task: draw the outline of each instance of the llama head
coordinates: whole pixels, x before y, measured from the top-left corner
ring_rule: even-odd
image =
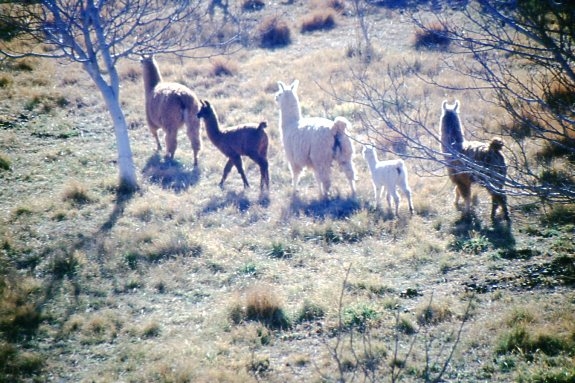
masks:
[[[197,118],[204,118],[214,114],[213,109],[210,103],[206,100],[200,100],[201,107],[197,114]]]
[[[279,89],[277,93],[276,94],[276,101],[281,105],[283,99],[290,98],[297,100],[297,91],[299,83],[299,80],[294,80],[294,81],[289,87],[281,81],[278,81],[278,85]]]
[[[365,160],[368,161],[374,160],[376,157],[375,147],[374,147],[371,145],[364,145],[362,151],[362,155]]]
[[[500,138],[496,137],[492,139],[489,145],[489,150],[492,151],[500,151],[503,149],[504,145],[504,143]]]
[[[447,152],[458,152],[462,150],[462,144],[464,140],[463,135],[463,131],[460,120],[458,110],[459,112],[459,101],[456,100],[453,106],[449,106],[446,99],[442,104],[442,113],[440,121],[440,131],[441,135],[442,151]]]
[[[455,112],[453,113],[458,113],[459,103],[458,99],[457,101],[456,99],[455,102],[453,105],[453,107],[448,108],[448,101],[446,100],[444,100],[442,104],[442,108],[443,112],[444,113],[449,110]]]
[[[140,62],[142,66],[143,72],[143,78],[145,86],[146,94],[150,93],[155,86],[162,81],[162,77],[157,64],[153,55],[149,54],[150,55],[142,55]]]
[[[294,80],[290,86],[286,86],[282,81],[278,81],[278,85],[279,89],[275,96],[275,99],[278,104],[283,115],[287,116],[286,117],[299,119],[301,117],[301,113],[299,101],[297,93],[299,82],[298,80]]]

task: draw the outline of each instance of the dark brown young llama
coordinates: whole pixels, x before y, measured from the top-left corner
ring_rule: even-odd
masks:
[[[187,132],[194,154],[194,166],[198,165],[198,154],[201,148],[201,140],[199,132],[200,123],[197,114],[200,108],[199,99],[192,90],[181,84],[170,82],[163,82],[158,66],[153,56],[142,58],[143,77],[144,81],[147,123],[156,141],[158,151],[162,150],[157,131],[162,128],[165,132],[166,152],[166,158],[173,159],[177,146],[177,138],[178,130],[185,124],[187,128]]]
[[[241,156],[246,156],[250,158],[259,165],[261,177],[260,188],[262,192],[264,188],[269,192],[269,178],[267,154],[269,141],[268,136],[264,129],[268,126],[265,121],[258,124],[246,124],[230,128],[223,131],[220,129],[217,115],[215,111],[208,101],[201,100],[201,108],[196,117],[204,120],[207,133],[210,140],[228,159],[223,172],[222,178],[219,184],[222,189],[226,179],[234,164],[243,180],[244,187],[248,188],[249,184],[243,168],[242,160]]]
[[[442,114],[440,122],[441,140],[442,151],[446,162],[449,176],[451,180],[455,185],[455,205],[458,205],[460,196],[464,199],[466,213],[470,213],[471,191],[471,183],[478,183],[486,188],[492,197],[491,219],[494,221],[498,207],[500,206],[505,220],[510,221],[505,191],[503,189],[507,171],[505,160],[502,151],[504,144],[499,138],[494,138],[489,144],[475,141],[465,141],[458,111],[460,102],[456,101],[453,107],[448,108],[446,100],[442,104]]]

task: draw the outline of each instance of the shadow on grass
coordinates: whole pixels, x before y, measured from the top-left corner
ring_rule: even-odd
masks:
[[[172,190],[178,193],[188,190],[192,186],[198,183],[200,174],[199,168],[195,167],[189,171],[182,163],[177,160],[163,160],[160,154],[156,153],[150,157],[142,170],[142,174],[149,182],[160,185],[162,188]]]
[[[485,237],[495,249],[515,249],[516,241],[513,235],[511,225],[501,221],[497,220],[490,226],[484,226],[480,218],[473,211],[467,214],[463,213],[462,214],[459,219],[454,222],[454,226],[451,232],[456,238],[456,241],[461,242],[465,242],[473,239],[474,236]]]
[[[261,194],[256,202],[250,200],[247,196],[244,191],[239,192],[233,191],[227,191],[225,196],[212,196],[211,198],[201,211],[201,214],[207,214],[216,212],[227,207],[233,206],[242,214],[248,211],[255,204],[256,204],[265,208],[269,207],[270,203],[270,197],[266,194]]]
[[[361,209],[361,205],[357,198],[350,197],[344,198],[338,196],[325,199],[316,199],[309,201],[302,201],[298,195],[293,195],[289,205],[290,212],[297,216],[302,214],[309,217],[324,219],[328,218],[337,219],[342,219],[349,218],[359,210]]]
[[[102,224],[100,228],[99,233],[109,232],[113,228],[117,221],[123,214],[126,204],[132,199],[136,192],[136,191],[127,190],[123,190],[119,187],[116,192],[116,196],[114,208],[110,214],[107,220]]]

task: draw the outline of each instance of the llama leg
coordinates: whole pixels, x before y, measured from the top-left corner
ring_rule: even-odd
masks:
[[[408,203],[410,214],[414,214],[413,213],[412,194],[411,189],[407,187],[403,189],[403,192],[406,197],[408,201]]]
[[[256,162],[258,162],[260,169],[261,180],[260,183],[260,189],[262,192],[265,188],[269,193],[269,165],[267,159],[263,158],[261,158]]]
[[[497,208],[499,205],[501,207],[504,218],[506,221],[510,221],[509,213],[507,207],[506,199],[506,195],[497,193],[492,193],[492,206],[491,217],[492,221],[495,221],[495,219]]]
[[[456,188],[456,195],[457,197],[461,196],[463,198],[465,206],[465,211],[464,209],[465,214],[466,214],[470,213],[471,209],[471,185],[468,185],[464,183],[459,183]],[[458,197],[457,200],[458,202]]]
[[[399,216],[398,212],[399,204],[400,199],[396,189],[394,187],[391,191],[391,195],[393,198],[395,205],[395,216]]]
[[[459,205],[460,195],[459,188],[460,187],[456,186],[454,188],[454,204],[456,207]]]
[[[149,123],[151,133],[155,139],[157,146],[156,151],[161,152],[162,148],[159,138],[158,133],[159,128],[156,126]]]
[[[168,129],[166,132],[166,138],[165,136],[166,144],[166,158],[171,159],[173,159],[177,148],[177,136],[178,130],[176,129]]]
[[[198,155],[201,148],[200,125],[200,121],[194,114],[193,117],[191,112],[188,117],[188,121],[186,121],[187,133],[189,140],[190,140],[192,149],[194,153],[194,166],[198,166]]]
[[[381,186],[378,187],[378,185],[374,184],[373,183],[374,195],[376,209],[379,208],[381,199],[381,195],[383,192],[383,187]]]
[[[223,190],[225,180],[226,180],[234,164],[232,160],[233,159],[228,159],[224,168],[223,173],[221,180],[219,184],[220,188],[222,188]]]
[[[347,162],[340,164],[340,167],[346,176],[348,180],[351,190],[353,198],[356,194],[355,177],[355,172],[351,163]]]
[[[328,194],[331,184],[331,179],[330,168],[326,169],[321,169],[315,170],[315,177],[319,187],[319,198],[327,198]]]
[[[302,170],[302,167],[297,166],[292,164],[291,166],[290,164],[290,169],[292,176],[292,180],[293,194],[296,194],[297,190],[297,187]]]
[[[410,214],[413,214],[412,195],[411,189],[409,187],[407,181],[407,176],[400,178],[399,186],[403,193],[406,197],[407,198],[410,212]]]
[[[250,186],[249,184],[243,168],[243,164],[241,156],[237,156],[233,157],[232,160],[241,177],[243,181],[244,188],[249,188]]]
[[[391,199],[391,192],[390,190],[386,188],[386,198],[388,206],[388,210],[391,212],[392,212]]]

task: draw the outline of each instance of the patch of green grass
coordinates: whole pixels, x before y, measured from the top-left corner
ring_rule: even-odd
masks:
[[[43,319],[41,310],[42,306],[39,303],[43,293],[43,290],[36,280],[30,278],[26,278],[16,274],[12,275],[9,267],[3,267],[3,271],[0,275],[0,332],[6,340],[15,341],[34,334]]]
[[[491,245],[489,239],[485,236],[475,232],[473,232],[469,238],[457,239],[449,246],[452,251],[463,252],[468,254],[477,255],[489,249]]]
[[[62,279],[67,276],[68,277],[73,277],[80,265],[80,261],[75,253],[58,252],[54,257],[52,261],[51,268],[52,273],[56,279]]]
[[[575,221],[575,205],[570,205],[558,204],[553,206],[551,210],[541,217],[541,222],[545,225],[550,227],[557,226],[561,226],[571,224]]]
[[[381,318],[381,314],[374,306],[367,304],[361,304],[354,306],[350,307],[346,307],[343,311],[343,325],[347,328],[357,328],[360,332],[365,330]]]
[[[297,253],[297,249],[293,246],[287,245],[281,242],[273,242],[271,247],[266,253],[266,255],[272,258],[283,259],[291,258]]]
[[[249,262],[245,264],[239,269],[239,273],[243,275],[253,275],[257,274],[258,270],[258,268],[256,264],[252,262]]]
[[[495,350],[498,355],[513,353],[517,353],[532,360],[534,354],[539,352],[549,356],[555,356],[562,352],[573,352],[575,349],[575,338],[560,334],[543,331],[537,331],[520,323],[504,333],[498,339]]]
[[[18,382],[23,377],[31,377],[41,372],[41,371],[45,364],[45,359],[40,353],[28,351],[21,351],[11,344],[0,340],[0,380],[4,382]]]
[[[6,171],[10,170],[11,166],[11,162],[8,156],[2,153],[0,153],[0,170],[4,170]]]
[[[305,300],[296,317],[296,321],[299,322],[308,321],[312,321],[321,319],[325,317],[326,312],[325,308],[321,305],[310,301],[309,300]]]
[[[539,368],[534,370],[530,369],[530,371],[521,374],[517,381],[520,383],[571,383],[575,382],[575,367],[567,365],[568,366],[548,366],[544,368]]]

